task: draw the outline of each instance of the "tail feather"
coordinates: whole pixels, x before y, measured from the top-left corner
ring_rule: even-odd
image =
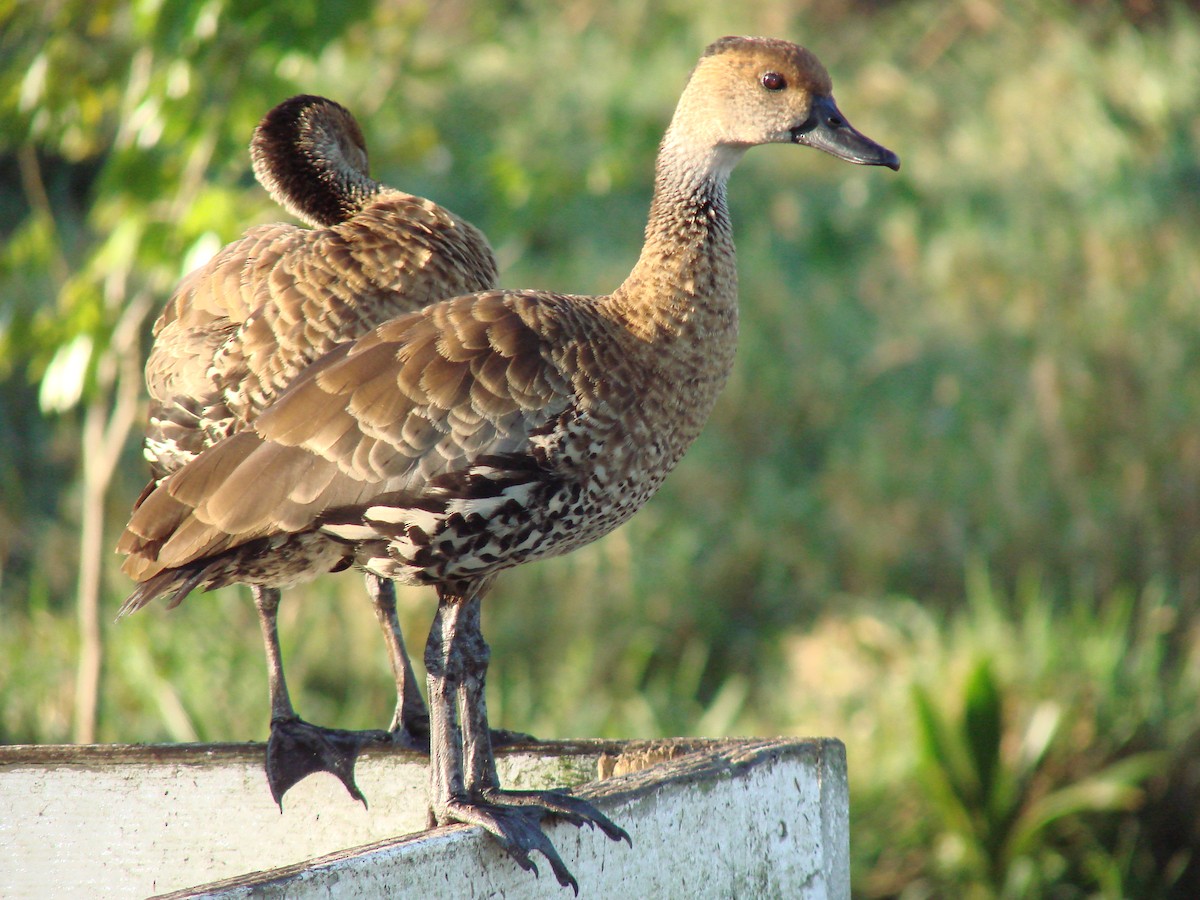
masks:
[[[122,605],[118,612],[117,620],[138,610],[160,597],[171,595],[168,604],[168,609],[176,607],[195,589],[207,581],[220,564],[220,560],[204,560],[194,564],[172,569],[163,570],[141,583]]]

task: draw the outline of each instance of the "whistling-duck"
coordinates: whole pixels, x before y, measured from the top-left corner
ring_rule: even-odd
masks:
[[[358,337],[384,321],[442,299],[494,286],[497,267],[488,241],[476,228],[432,202],[386,187],[371,178],[362,130],[348,110],[329,99],[302,94],[279,104],[260,121],[250,145],[256,178],[278,203],[314,229],[278,223],[254,228],[183,280],[156,324],[146,374],[152,405],[144,450],[157,480],[181,468],[209,445],[248,426],[306,366],[341,342]],[[400,635],[393,582],[367,572],[367,585],[386,638],[397,689],[397,705],[390,732],[350,732],[313,726],[297,717],[286,687],[276,626],[280,588],[317,575],[310,559],[293,568],[286,551],[266,565],[277,577],[251,585],[266,647],[271,705],[271,728],[267,757],[267,778],[277,802],[288,788],[310,772],[327,770],[341,778],[353,796],[363,799],[353,779],[354,760],[363,743],[374,738],[423,749],[428,737],[428,715]],[[135,610],[145,599],[134,595],[121,612]],[[341,560],[340,548],[331,540],[330,560]]]
[[[703,427],[733,364],[737,327],[735,254],[726,202],[726,178],[749,146],[771,143],[807,145],[854,163],[900,168],[897,156],[853,129],[834,104],[829,76],[812,53],[787,41],[726,37],[708,47],[689,79],[660,149],[644,248],[630,276],[605,297],[493,291],[451,299],[386,323],[310,365],[251,426],[214,446],[157,487],[136,511],[120,544],[143,601],[204,586],[270,578],[253,572],[265,547],[297,558],[312,552],[323,569],[335,561],[326,537],[339,539],[342,557],[380,576],[436,588],[439,604],[425,652],[431,720],[431,803],[436,822],[480,824],[525,868],[535,868],[529,852],[542,852],[562,885],[577,885],[539,824],[546,813],[598,826],[613,840],[629,836],[591,805],[562,791],[513,792],[499,788],[483,696],[488,651],[479,627],[480,602],[497,572],[516,564],[569,551],[616,528],[649,498]]]

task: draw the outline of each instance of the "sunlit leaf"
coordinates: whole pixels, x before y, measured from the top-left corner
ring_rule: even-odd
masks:
[[[43,411],[50,413],[61,413],[73,408],[82,399],[93,352],[93,338],[87,334],[79,334],[56,351],[44,373],[39,392],[39,403]]]
[[[1038,704],[1030,716],[1020,744],[1017,765],[1022,772],[1032,773],[1042,764],[1056,736],[1063,717],[1063,711],[1060,704],[1049,700]]]

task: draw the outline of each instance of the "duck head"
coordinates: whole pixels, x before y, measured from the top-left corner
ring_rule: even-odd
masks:
[[[696,66],[681,99],[673,126],[683,126],[697,140],[733,161],[749,146],[770,143],[790,143],[810,146],[855,164],[886,166],[897,171],[901,165],[898,156],[853,128],[834,102],[830,77],[813,53],[790,42],[766,38],[724,37],[710,45]]]
[[[358,212],[367,200],[382,188],[370,178],[367,150],[361,128],[349,110],[334,101],[316,95],[299,95],[280,103],[265,116],[255,130],[249,151],[256,178],[278,203],[299,219],[317,227],[332,227]]]

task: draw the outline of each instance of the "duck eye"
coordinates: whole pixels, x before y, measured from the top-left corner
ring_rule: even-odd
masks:
[[[761,78],[761,82],[764,88],[773,92],[780,91],[786,87],[786,80],[782,75],[776,72],[767,72]]]

